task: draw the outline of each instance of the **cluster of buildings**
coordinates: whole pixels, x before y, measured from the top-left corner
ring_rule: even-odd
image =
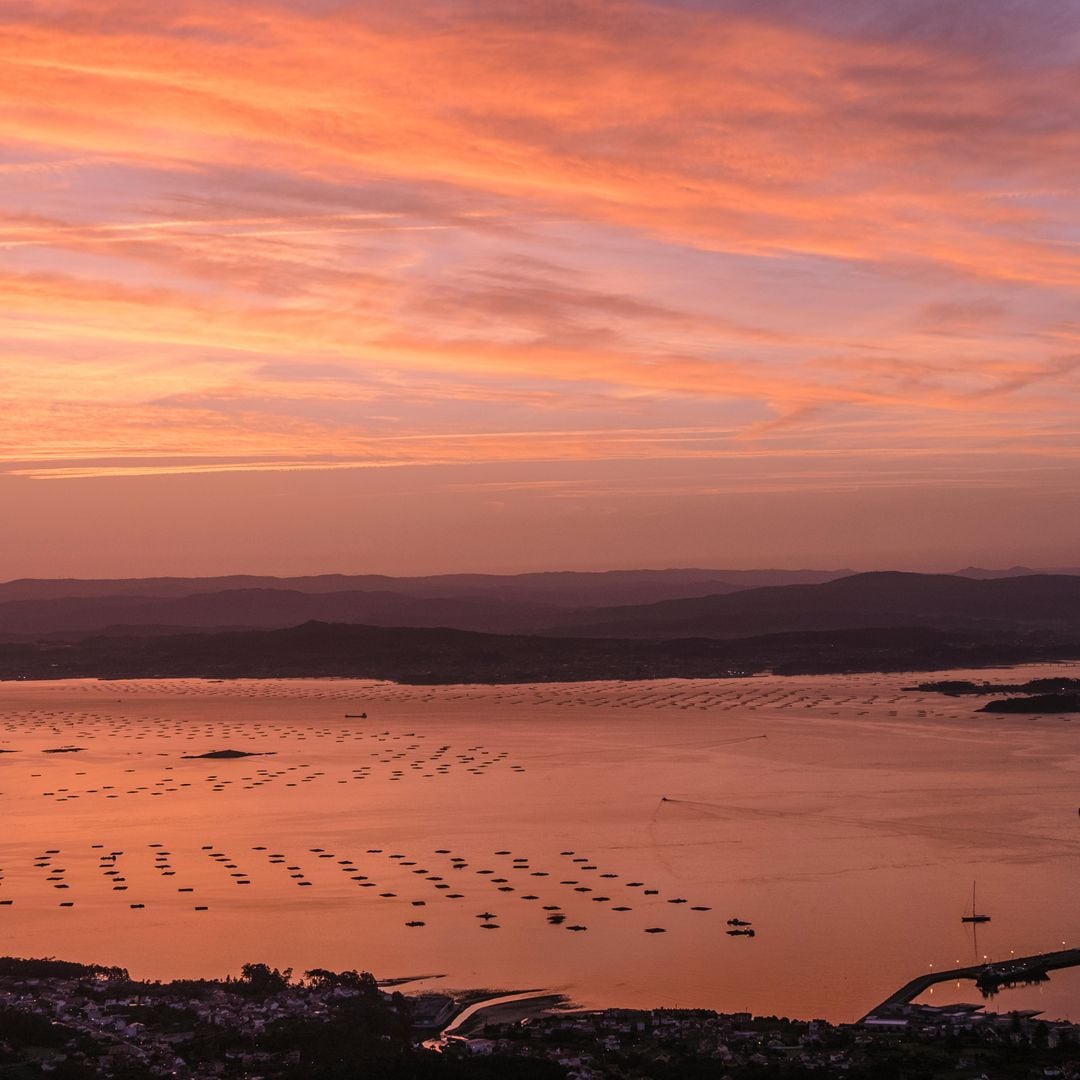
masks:
[[[41,1074],[170,1077],[198,1080],[237,1075],[255,1076],[265,1069],[268,1075],[299,1062],[298,1052],[259,1049],[259,1037],[274,1023],[291,1020],[324,1021],[339,1002],[362,995],[357,989],[291,984],[267,996],[237,992],[236,983],[204,982],[157,985],[90,977],[60,977],[0,976],[0,1075],[12,1066],[32,1064]]]
[[[821,1020],[802,1021],[693,1010],[620,1010],[553,1015],[485,1028],[480,1037],[455,1039],[448,1051],[458,1055],[531,1056],[553,1062],[565,1069],[568,1080],[663,1077],[781,1077],[982,1076],[1010,1076],[1068,1080],[1080,1079],[1080,1025],[1039,1021],[1032,1013],[990,1014],[977,1005],[933,1006],[906,1005],[887,1017],[870,1018],[857,1024],[833,1025]]]
[[[676,1009],[558,1012],[482,1027],[470,1036],[444,1038],[441,1055],[428,1056],[424,1076],[540,1075],[580,1080],[665,1080],[842,1077],[853,1080],[887,1077],[1003,1077],[1080,1080],[1080,1025],[1039,1020],[1034,1013],[991,1014],[977,1005],[897,1004],[853,1025]],[[188,1080],[322,1076],[309,1052],[312,1043],[364,1016],[374,1018],[377,1047],[393,1046],[398,1061],[430,1053],[419,1046],[422,1031],[447,1022],[463,1005],[439,994],[410,998],[379,991],[369,976],[313,972],[301,983],[257,964],[261,970],[234,981],[155,984],[85,972],[69,976],[0,973],[0,1075],[78,1080],[83,1077],[172,1077]],[[369,1059],[372,1042],[341,1049],[358,1075],[383,1076]],[[303,1030],[307,1042],[289,1036]]]

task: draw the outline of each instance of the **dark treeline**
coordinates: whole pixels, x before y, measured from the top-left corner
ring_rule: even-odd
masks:
[[[127,970],[121,967],[79,963],[48,958],[34,958],[0,957],[0,978],[28,978],[83,979],[90,980],[103,979],[117,981],[128,980],[129,976]]]
[[[93,637],[73,643],[42,642],[0,645],[0,679],[204,677],[208,678],[317,677],[375,678],[417,684],[474,682],[499,684],[607,679],[708,678],[770,671],[779,674],[936,670],[1076,659],[1080,656],[1080,637],[1044,632],[991,632],[910,627],[797,632],[731,639],[686,638],[663,640],[578,639],[486,634],[455,630],[375,627],[314,622],[283,630],[185,634],[159,637]]]

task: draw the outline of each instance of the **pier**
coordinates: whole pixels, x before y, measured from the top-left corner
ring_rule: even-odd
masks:
[[[908,1004],[934,984],[964,979],[973,981],[984,995],[992,994],[1004,987],[1045,981],[1051,971],[1080,965],[1080,949],[1076,948],[1024,957],[1011,957],[1006,960],[924,974],[910,981],[866,1014],[860,1022],[870,1018],[886,1016],[897,1008]]]

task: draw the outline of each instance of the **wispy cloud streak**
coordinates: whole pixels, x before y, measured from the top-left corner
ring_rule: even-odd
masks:
[[[1043,433],[1069,429],[1079,401],[1074,312],[1080,280],[1074,164],[1080,149],[1068,58],[1048,48],[1037,66],[1030,32],[1009,43],[1007,6],[985,0],[965,36],[923,14],[902,20],[890,4],[800,6],[786,3],[647,4],[630,0],[386,5],[182,0],[166,7],[109,0],[28,1],[0,13],[0,345],[5,351],[0,457],[17,476],[88,476],[481,461],[624,460],[755,452],[780,440],[808,456],[851,453],[870,479],[876,454],[966,454],[994,469],[999,454],[1032,455]],[[867,424],[886,434],[874,449],[861,436]],[[113,455],[137,455],[137,464],[108,464]],[[493,434],[491,409],[507,422]]]

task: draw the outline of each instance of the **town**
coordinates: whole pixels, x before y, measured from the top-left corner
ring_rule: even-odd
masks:
[[[899,1004],[852,1025],[684,1009],[575,1011],[565,1005],[521,1018],[484,1022],[483,995],[407,995],[366,973],[311,970],[299,978],[261,963],[245,964],[236,978],[159,983],[132,980],[123,969],[45,960],[0,958],[0,1073],[7,1077],[103,1078],[166,1077],[197,1080],[225,1077],[496,1077],[580,1080],[655,1078],[662,1080],[785,1078],[844,1076],[857,1080],[932,1077],[1080,1078],[1080,1025],[1043,1020],[1028,1011],[995,1015],[976,1005]],[[469,1003],[481,1005],[466,1024],[442,1035]]]

